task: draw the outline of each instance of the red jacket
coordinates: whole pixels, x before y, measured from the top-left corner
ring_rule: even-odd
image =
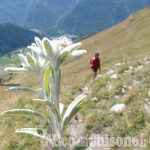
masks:
[[[91,61],[91,67],[93,70],[100,69],[101,65],[100,67],[100,59],[95,57],[93,57],[93,59]]]

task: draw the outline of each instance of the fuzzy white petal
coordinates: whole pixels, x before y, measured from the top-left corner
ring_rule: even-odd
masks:
[[[72,57],[80,56],[81,55],[85,53],[87,53],[87,51],[85,50],[77,50],[73,51],[70,55]]]
[[[3,70],[10,73],[26,73],[28,71],[24,68],[20,68],[14,67],[8,67]]]
[[[64,47],[64,51],[68,51],[69,50],[71,54],[74,50],[76,50],[80,47],[82,43],[79,42],[79,43],[72,44],[68,46],[65,48]]]

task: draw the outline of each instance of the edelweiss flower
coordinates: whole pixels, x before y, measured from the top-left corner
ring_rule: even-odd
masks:
[[[32,54],[28,52],[26,55],[27,56],[25,56],[21,54],[19,54],[20,59],[22,63],[22,68],[9,67],[5,68],[5,71],[9,72],[13,73],[11,72],[21,73],[21,72],[23,73],[34,72],[39,75],[40,74],[44,71],[48,64],[48,61],[43,59],[40,57],[39,57],[37,52],[33,51],[32,50]],[[32,46],[38,48],[34,42],[32,45]]]
[[[80,41],[79,43],[72,44],[72,41],[69,39],[65,37],[61,37],[57,39],[51,40],[50,40],[47,38],[43,38],[42,42],[39,38],[37,38],[36,36],[35,41],[38,47],[32,46],[28,46],[28,48],[38,53],[40,57],[41,57],[49,61],[53,68],[54,69],[58,68],[66,59],[67,57],[72,56],[77,56],[82,54],[86,52],[86,50],[77,50],[81,45]]]

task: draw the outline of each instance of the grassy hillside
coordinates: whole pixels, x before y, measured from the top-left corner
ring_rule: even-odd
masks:
[[[34,41],[34,37],[36,36],[40,36],[40,37],[42,36],[38,34],[29,30],[15,25],[4,23],[0,23],[0,55],[2,55],[10,52],[11,51],[16,49],[19,48],[25,47],[30,44]]]
[[[82,41],[83,43],[82,49],[88,49],[88,53],[80,59],[72,64],[68,62],[63,68],[62,102],[66,104],[70,103],[77,94],[83,92],[82,87],[89,87],[89,91],[88,98],[95,96],[98,98],[98,102],[88,107],[82,111],[83,117],[82,117],[86,130],[86,135],[90,135],[92,133],[99,133],[108,134],[112,136],[119,136],[123,137],[128,136],[135,136],[150,139],[150,116],[148,112],[145,108],[145,106],[149,107],[146,99],[150,100],[150,96],[147,91],[150,91],[150,70],[149,66],[150,60],[150,41],[149,43],[150,35],[150,8],[145,9],[135,13],[122,23],[96,35]],[[22,135],[17,135],[14,133],[15,129],[22,127],[46,127],[46,122],[39,122],[38,118],[25,117],[19,116],[1,116],[0,121],[0,128],[2,129],[0,132],[1,150],[18,150],[27,149],[40,150],[39,146],[40,142],[38,138],[34,139],[32,136]],[[5,74],[5,82],[3,82],[6,86],[1,87],[0,94],[1,95],[0,102],[0,112],[12,108],[37,108],[41,111],[44,111],[44,107],[33,103],[31,99],[33,96],[22,94],[5,92],[5,89],[8,87],[7,84],[21,84],[21,86],[28,86],[38,88],[38,83],[36,81],[34,76],[30,75],[27,78],[22,75],[16,75],[12,76],[10,81],[7,80],[9,76]],[[102,72],[96,80],[91,80],[92,73],[89,67],[89,63],[95,52],[100,52],[102,65]],[[118,114],[110,112],[110,108],[116,103],[123,103],[127,106],[124,112]],[[111,74],[107,73],[111,68],[114,72]],[[115,79],[111,78],[115,73],[118,77]],[[147,150],[150,148],[150,144],[147,144]],[[120,65],[116,65],[117,63],[121,63]]]

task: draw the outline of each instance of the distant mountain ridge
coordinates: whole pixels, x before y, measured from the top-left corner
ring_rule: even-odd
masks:
[[[6,23],[0,23],[0,56],[9,52],[18,48],[26,47],[27,46],[33,42],[34,42],[34,37],[36,36],[41,37],[41,35],[39,34],[24,28],[14,25]]]
[[[67,11],[75,4],[77,0],[4,0],[0,0],[0,21],[20,25],[24,27],[31,28],[41,29],[51,27],[49,26],[54,26],[56,23],[56,21],[61,14]]]
[[[137,11],[146,7],[150,4],[150,0],[101,0],[82,0],[70,11],[62,17],[61,18],[58,23],[56,27],[57,30],[59,30],[72,34],[79,34],[83,36],[84,35],[94,34],[104,30],[112,26],[121,22],[127,18],[130,15],[136,11]]]
[[[146,7],[150,4],[150,0],[12,0],[0,0],[1,3],[0,8],[0,22],[6,22],[32,29],[37,29],[45,33],[50,36],[55,36],[65,34],[65,33],[70,34],[84,36],[88,36],[102,31],[108,28],[125,20],[128,16],[137,11]]]

